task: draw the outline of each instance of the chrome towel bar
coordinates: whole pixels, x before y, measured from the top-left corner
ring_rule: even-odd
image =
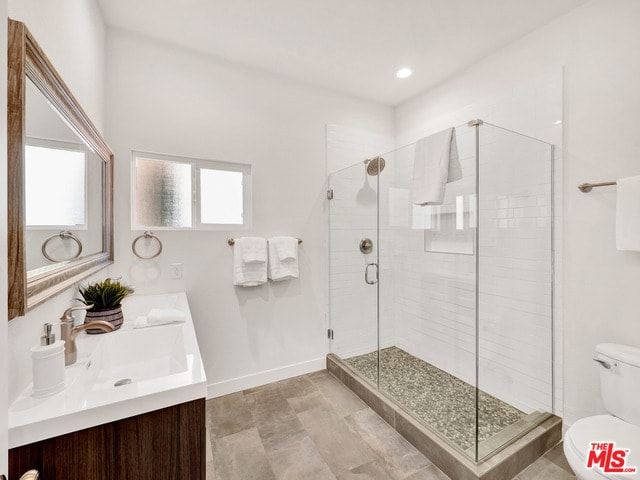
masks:
[[[608,181],[610,182],[592,183],[584,183],[578,186],[578,187],[582,192],[587,193],[591,191],[594,187],[608,186],[612,186],[617,184],[617,182],[615,181]]]
[[[233,246],[235,243],[235,239],[231,238],[230,237],[227,241],[227,242],[229,246]],[[300,244],[304,241],[302,239],[298,238],[298,244]]]

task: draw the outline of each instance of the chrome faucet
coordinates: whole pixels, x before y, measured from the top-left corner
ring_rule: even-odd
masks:
[[[61,340],[65,341],[65,366],[74,364],[77,360],[77,348],[75,343],[75,339],[78,334],[83,331],[90,328],[95,328],[100,329],[106,332],[110,332],[115,329],[113,325],[105,321],[95,321],[74,326],[73,311],[88,310],[94,307],[92,305],[78,306],[69,308],[65,311],[60,319],[61,336]]]

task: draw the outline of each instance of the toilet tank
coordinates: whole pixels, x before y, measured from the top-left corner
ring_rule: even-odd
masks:
[[[600,379],[602,396],[605,408],[613,415],[635,425],[640,425],[640,348],[617,344],[604,343],[596,345],[596,359],[599,363]]]

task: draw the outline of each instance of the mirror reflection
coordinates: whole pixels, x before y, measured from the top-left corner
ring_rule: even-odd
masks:
[[[7,245],[8,315],[10,319],[23,315],[30,309],[113,263],[113,154],[98,130],[82,108],[24,24],[9,19],[7,102],[7,160],[8,174]]]
[[[27,278],[43,273],[67,262],[103,251],[103,196],[102,191],[104,163],[81,139],[52,106],[36,86],[27,77],[25,107],[26,111],[25,136],[25,211],[26,229],[25,233]]]

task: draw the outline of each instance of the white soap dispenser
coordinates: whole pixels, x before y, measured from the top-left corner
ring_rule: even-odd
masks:
[[[33,391],[32,395],[35,397],[42,397],[49,396],[64,390],[65,386],[65,378],[64,341],[56,341],[55,335],[52,332],[52,324],[45,322],[43,335],[41,338],[41,344],[32,348],[33,384]]]

